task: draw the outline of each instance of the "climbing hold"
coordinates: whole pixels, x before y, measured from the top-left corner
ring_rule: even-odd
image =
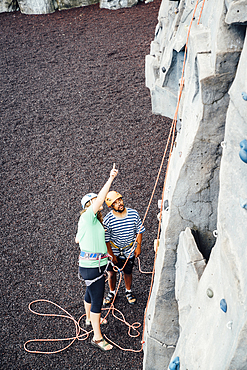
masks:
[[[213,231],[213,235],[216,239],[218,236],[218,231],[216,230]]]
[[[229,321],[226,325],[227,328],[231,330],[232,329],[233,321]]]
[[[213,291],[211,290],[213,289],[208,288],[207,291],[207,296],[210,298],[212,298],[214,295]]]
[[[156,238],[154,241],[154,252],[156,253],[158,251],[159,243],[159,239],[157,240]]]
[[[178,356],[176,357],[175,358],[170,364],[169,367],[170,370],[179,370],[180,368],[180,361]]]
[[[239,199],[240,201],[240,206],[245,209],[247,210],[247,199],[243,199],[241,198]]]
[[[220,302],[220,307],[222,310],[222,311],[226,313],[227,311],[227,304],[225,300],[226,299],[222,299]]]
[[[179,78],[179,86],[184,85],[185,79],[183,76],[180,80]]]
[[[171,185],[169,185],[166,190],[169,194],[170,188],[171,190]]]
[[[169,201],[166,199],[164,202],[164,209],[166,210],[169,206]]]
[[[176,370],[177,368],[176,364],[172,362],[169,366],[169,369],[172,370]]]
[[[221,147],[224,148],[226,147],[226,141],[222,141],[221,143]]]
[[[245,139],[240,142],[240,146],[241,150],[240,149],[239,155],[242,161],[246,163],[247,163],[247,140]]]
[[[178,133],[180,133],[182,126],[182,120],[180,117],[178,121],[177,119],[176,129]]]
[[[166,68],[164,67],[162,67],[162,72],[165,73],[166,72]]]
[[[178,365],[180,364],[179,357],[177,356],[174,360],[175,364]]]
[[[242,92],[242,96],[245,101],[247,101],[247,93],[246,92]]]

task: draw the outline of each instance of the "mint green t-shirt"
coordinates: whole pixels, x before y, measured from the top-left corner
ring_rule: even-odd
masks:
[[[76,237],[79,242],[80,250],[91,253],[100,253],[104,254],[107,253],[107,249],[105,241],[105,232],[103,226],[97,218],[97,214],[94,214],[92,206],[91,206],[80,216],[78,224],[78,229]],[[99,267],[99,260],[93,260],[87,259],[81,260],[80,258],[79,262],[79,266],[84,267]],[[107,260],[106,258],[100,261],[100,265],[103,266],[107,264]]]

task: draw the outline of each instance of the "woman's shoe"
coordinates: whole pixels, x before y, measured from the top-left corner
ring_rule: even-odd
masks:
[[[91,344],[96,347],[105,352],[110,350],[114,347],[110,344],[102,337],[100,340],[93,340],[92,338],[91,343]],[[107,348],[108,346],[108,350]]]

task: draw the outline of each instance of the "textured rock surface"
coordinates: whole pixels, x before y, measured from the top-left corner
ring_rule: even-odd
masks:
[[[57,7],[57,4],[55,0],[18,0],[18,2],[21,13],[28,14],[44,14],[53,13]]]
[[[235,1],[233,0],[229,0],[231,1],[226,1],[227,9],[226,19],[225,20],[227,24],[236,23],[242,24],[243,23],[247,24],[247,0],[239,0]]]
[[[0,0],[0,12],[8,12],[16,10],[19,6],[20,11],[25,14],[44,14],[53,13],[56,9],[61,10],[71,8],[86,6],[98,3],[100,3],[100,8],[104,8],[112,10],[116,10],[122,8],[126,8],[131,7],[137,4],[139,0],[76,0],[17,0]]]
[[[178,302],[179,315],[180,335],[186,322],[195,298],[197,293],[198,283],[202,275],[206,265],[205,261],[202,255],[199,251],[196,244],[195,240],[189,228],[185,228],[187,229],[179,235],[179,242],[177,251],[176,274],[175,293],[177,302]]]
[[[98,3],[100,1],[98,0],[55,0],[57,1],[57,5],[59,10],[71,8],[86,6]]]
[[[0,13],[5,12],[11,12],[16,10],[17,8],[17,4],[16,0],[1,0],[0,3]]]
[[[137,4],[138,2],[138,0],[101,0],[99,1],[100,5],[100,8],[103,8],[112,10],[116,10],[122,8],[131,7]]]
[[[247,300],[246,296],[247,284],[246,264],[247,256],[246,243],[247,233],[246,229],[247,219],[247,211],[239,206],[239,198],[247,195],[247,165],[239,157],[239,143],[247,134],[246,116],[247,112],[247,102],[242,99],[241,89],[246,89],[247,44],[246,40],[240,59],[235,79],[230,91],[230,101],[226,119],[224,146],[220,171],[220,180],[217,229],[218,236],[207,266],[199,283],[197,294],[185,327],[177,344],[176,352],[181,357],[182,369],[191,368],[211,369],[216,368],[227,370],[245,370],[247,366],[247,355],[246,351],[247,343],[246,335],[247,321]],[[227,311],[225,314],[220,308],[220,301],[223,297],[227,303]],[[211,299],[207,297],[206,290],[210,287],[215,294]]]
[[[239,143],[247,137],[246,126],[247,106],[242,94],[246,89],[246,78],[247,64],[245,59],[246,51],[242,51],[246,28],[233,21],[231,25],[226,24],[227,8],[223,0],[216,0],[215,5],[217,12],[206,2],[203,10],[200,25],[197,24],[201,3],[196,11],[188,43],[188,51],[185,69],[185,83],[179,108],[176,142],[172,154],[166,184],[164,199],[168,201],[169,207],[162,215],[162,230],[158,252],[155,279],[148,314],[146,333],[146,340],[152,340],[151,350],[146,346],[144,357],[144,369],[152,369],[156,354],[164,353],[164,362],[160,361],[155,369],[160,369],[169,364],[164,343],[168,332],[171,339],[170,345],[176,346],[176,338],[180,337],[175,354],[181,358],[180,369],[234,369],[229,363],[238,364],[236,369],[244,369],[246,357],[240,355],[244,349],[240,344],[243,336],[246,319],[244,313],[246,309],[240,296],[235,293],[237,281],[243,285],[247,277],[235,257],[242,255],[235,244],[246,245],[247,234],[246,223],[246,210],[239,205],[246,197],[246,180],[245,163],[239,159]],[[151,44],[150,53],[146,58],[146,83],[150,90],[153,112],[173,118],[175,110],[182,68],[182,60],[188,28],[195,2],[181,1],[177,10],[177,3],[164,0],[161,5],[154,40]],[[182,260],[182,248],[176,258],[179,234],[188,227],[198,230],[198,249],[209,262],[196,289],[196,283],[187,305],[185,315],[179,318],[174,292],[175,282],[175,262]],[[232,320],[231,316],[219,309],[220,300],[225,297],[228,303],[237,309],[241,307],[241,318],[234,317],[238,329],[235,333],[226,327]],[[230,171],[223,165],[222,156],[229,146],[229,158],[237,152],[236,163],[228,164]],[[185,282],[193,280],[196,272],[185,269]],[[236,213],[229,208],[230,199],[234,198],[237,190],[238,200],[235,205]],[[214,229],[222,230],[211,256],[210,252],[215,243]],[[222,212],[231,223],[225,225],[220,216],[220,207],[225,208]],[[186,295],[188,285],[181,286],[178,297]],[[207,296],[206,292],[209,287],[215,293],[212,299]],[[226,186],[227,192],[218,200],[222,186]],[[226,140],[227,125],[231,125],[231,134]],[[178,321],[182,322],[182,331],[179,332]],[[233,146],[227,143],[232,134]],[[164,299],[170,293],[170,302]],[[221,171],[221,186],[219,182],[219,171]],[[223,366],[219,361],[224,356]],[[219,336],[221,326],[225,327]],[[227,278],[227,270],[232,271]],[[206,359],[210,352],[210,360]],[[242,55],[240,64],[238,58]]]
[[[17,0],[1,0],[0,5],[0,13],[13,11],[18,9],[24,14],[44,14],[53,13],[56,9],[61,10],[71,8],[86,6],[98,3],[100,0]]]

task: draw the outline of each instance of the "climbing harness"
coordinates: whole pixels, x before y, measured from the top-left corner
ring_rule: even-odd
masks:
[[[100,276],[95,278],[91,280],[86,280],[82,279],[78,269],[78,276],[80,280],[84,280],[86,284],[86,286],[89,286],[95,282],[100,279],[104,276],[106,276],[107,269],[110,263],[112,263],[111,260],[112,258],[113,257],[108,254],[96,253],[90,253],[83,251],[81,251],[79,257],[79,261],[84,260],[99,260],[99,272],[101,272],[100,266],[100,262],[101,260],[106,258],[110,258],[107,263],[104,271]]]
[[[109,254],[95,253],[91,253],[83,251],[81,251],[79,257],[79,262],[85,260],[93,260],[91,261],[99,260],[99,272],[100,270],[100,263],[102,259],[108,258],[112,258]]]
[[[87,259],[94,260],[98,260],[100,261],[102,259],[107,258],[110,256],[106,253],[107,254],[97,253],[91,253],[83,251],[81,251],[79,258],[79,260]]]
[[[110,242],[111,246],[117,249],[119,249],[120,253],[120,256],[126,258],[125,254],[124,253],[124,249],[131,248],[133,246],[134,242],[134,241],[132,242],[128,245],[122,248],[119,247],[111,241]],[[132,250],[131,251],[132,253]]]
[[[102,278],[102,277],[106,276],[107,268],[109,264],[109,262],[106,266],[106,267],[103,273],[99,276],[91,280],[84,280],[81,276],[78,269],[78,276],[79,280],[84,281],[87,287],[91,285],[95,282]]]
[[[42,316],[50,316],[68,318],[74,322],[76,329],[76,334],[73,338],[53,339],[35,339],[27,341],[24,345],[25,350],[30,353],[34,353],[51,354],[60,352],[70,347],[76,339],[85,341],[93,330],[89,331],[89,332],[80,327],[80,321],[86,314],[82,315],[77,322],[66,310],[52,302],[47,300],[38,300],[30,303],[29,306],[29,310],[33,313]],[[169,146],[170,146],[169,155],[162,194],[161,206],[163,205],[166,182],[173,146],[175,139],[175,131],[179,106],[184,85],[184,73],[187,54],[188,41],[192,24],[195,18],[195,14],[199,1],[197,0],[195,6],[192,16],[187,35],[182,72],[180,87],[178,96],[178,100],[173,120],[171,126],[166,145],[156,180],[141,226],[132,247],[129,256],[134,249],[137,242],[137,238],[146,218],[154,196]],[[115,295],[109,308],[102,308],[102,311],[109,310],[104,318],[105,320],[111,311],[113,317],[125,323],[128,327],[128,335],[134,338],[137,337],[141,334],[137,329],[142,325],[137,322],[130,324],[126,321],[124,315],[118,310],[114,306],[115,299],[121,283],[123,273],[122,272],[127,263],[129,257],[127,257],[124,265],[120,270],[117,266],[113,266],[113,270],[120,273],[120,276]],[[49,352],[30,350],[27,347],[28,344],[38,342],[49,342],[68,341],[72,341],[65,347],[56,351]],[[138,350],[122,348],[105,336],[106,340],[121,350],[137,353],[141,352],[143,350],[145,325],[147,311],[154,281],[154,276],[157,253],[156,249],[155,255],[149,292],[143,320],[143,328],[142,333],[141,348]],[[31,305],[38,302],[46,302],[54,305],[63,311],[67,315],[48,314],[40,313],[31,309]],[[174,369],[178,370],[179,366],[179,357],[176,357],[172,364],[173,368]],[[161,225],[162,206],[161,208],[157,236],[157,240],[159,240]],[[221,302],[221,309],[226,313],[226,304],[223,299]],[[205,0],[203,2],[198,21],[199,24]],[[140,272],[145,273],[150,273],[141,271],[140,266],[140,261],[138,256],[139,268]],[[136,332],[136,334],[131,334],[132,330]],[[91,285],[94,281],[88,281]],[[93,257],[97,260],[100,258]],[[89,258],[93,254],[89,254]],[[81,331],[85,333],[80,334]],[[118,316],[114,313],[117,312]]]

